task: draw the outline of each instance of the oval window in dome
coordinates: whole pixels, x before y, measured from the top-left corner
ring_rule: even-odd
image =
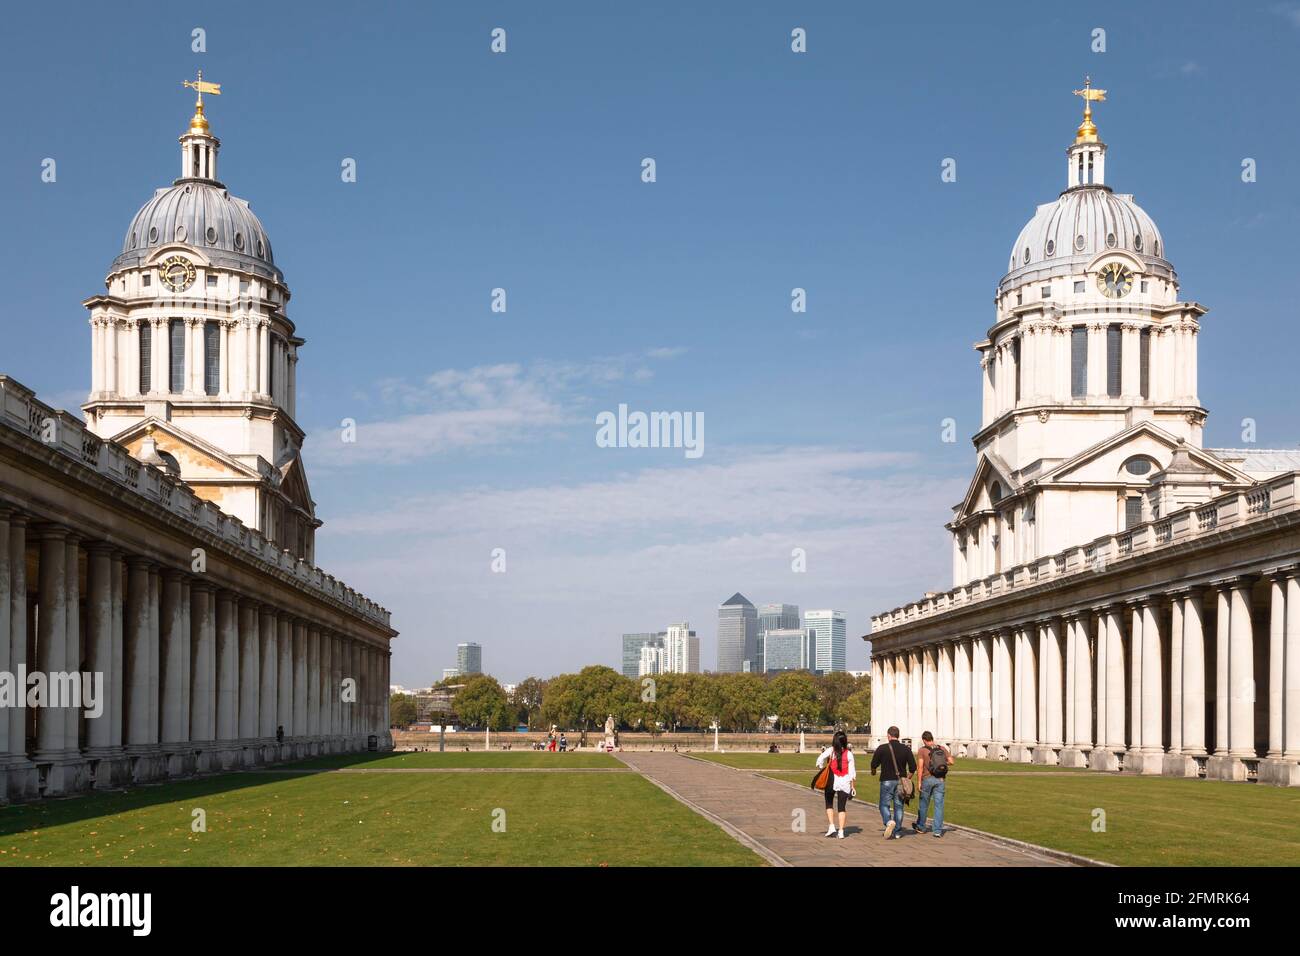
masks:
[[[1053,239],[1047,240],[1045,251],[1048,257],[1053,256],[1055,251],[1055,243]]]
[[[1160,256],[1160,244],[1158,239],[1154,243],[1154,253],[1156,256]]]
[[[1023,260],[1025,264],[1029,264],[1031,253],[1029,247],[1025,247],[1023,255]]]
[[[264,257],[264,247],[263,242],[259,239],[256,244],[256,252],[258,257]]]
[[[1106,249],[1115,249],[1115,233],[1109,231],[1106,235]]]
[[[234,239],[234,244],[237,249],[242,251],[244,247],[244,242],[242,233],[236,232]]]
[[[1074,244],[1076,251],[1084,251],[1086,244],[1086,240],[1083,234],[1078,234],[1075,239]]]
[[[136,248],[137,242],[137,237],[136,232],[132,231],[130,239],[130,245],[132,249]]]
[[[1143,249],[1143,240],[1141,234],[1137,234],[1134,239],[1134,247],[1136,251],[1141,252]]]
[[[208,243],[215,243],[217,239],[217,233],[214,227],[210,226],[206,230],[206,239]]]
[[[156,227],[151,227],[148,234],[149,241],[151,244],[156,242],[158,237],[158,231]]]
[[[175,237],[176,241],[184,242],[187,237],[187,232],[184,225],[178,225],[175,231]]]

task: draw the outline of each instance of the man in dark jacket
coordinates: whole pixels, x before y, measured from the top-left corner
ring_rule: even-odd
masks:
[[[903,820],[904,802],[898,790],[900,776],[907,780],[917,771],[917,763],[911,748],[899,740],[899,727],[891,726],[887,730],[888,741],[877,748],[873,754],[870,769],[873,776],[880,770],[880,786],[879,807],[884,828],[884,839],[899,838]]]

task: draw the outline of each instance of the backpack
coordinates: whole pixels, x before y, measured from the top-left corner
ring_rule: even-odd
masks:
[[[949,769],[949,762],[946,750],[941,746],[936,744],[929,748],[927,773],[938,778],[945,778]]]

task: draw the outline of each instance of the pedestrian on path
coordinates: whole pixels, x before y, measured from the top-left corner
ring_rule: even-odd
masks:
[[[935,837],[942,837],[946,778],[949,769],[954,761],[948,749],[941,744],[936,744],[930,730],[922,733],[923,745],[916,755],[920,769],[920,798],[917,821],[913,825],[913,830],[919,833],[927,832],[926,820],[929,806],[933,804],[933,833]]]
[[[837,730],[830,747],[826,748],[817,759],[816,765],[819,770],[829,761],[831,772],[824,792],[828,826],[825,836],[843,839],[846,816],[846,803],[855,793],[856,766],[846,733]],[[838,829],[836,825],[836,802],[838,806]]]
[[[899,728],[891,725],[887,732],[888,740],[874,751],[870,767],[872,775],[880,772],[880,785],[879,808],[884,828],[884,839],[899,838],[903,819],[904,804],[910,797],[910,791],[903,793],[911,784],[911,776],[917,769],[915,757],[910,747],[899,740]]]

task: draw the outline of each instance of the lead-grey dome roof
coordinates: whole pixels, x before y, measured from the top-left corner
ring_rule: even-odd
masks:
[[[180,241],[200,250],[215,264],[263,275],[282,283],[284,278],[274,263],[270,240],[262,225],[245,200],[232,196],[224,186],[211,180],[183,179],[168,187],[158,189],[134,216],[124,238],[122,252],[113,262],[110,272],[140,266],[159,246]]]
[[[1055,202],[1039,206],[1033,218],[1024,226],[1012,247],[1008,273],[1002,284],[1013,284],[1025,275],[1064,274],[1082,271],[1082,266],[1099,254],[1110,250],[1125,251],[1145,262],[1156,272],[1172,274],[1173,270],[1166,259],[1163,238],[1152,218],[1129,195],[1113,193],[1108,187],[1089,185],[1066,190]]]

